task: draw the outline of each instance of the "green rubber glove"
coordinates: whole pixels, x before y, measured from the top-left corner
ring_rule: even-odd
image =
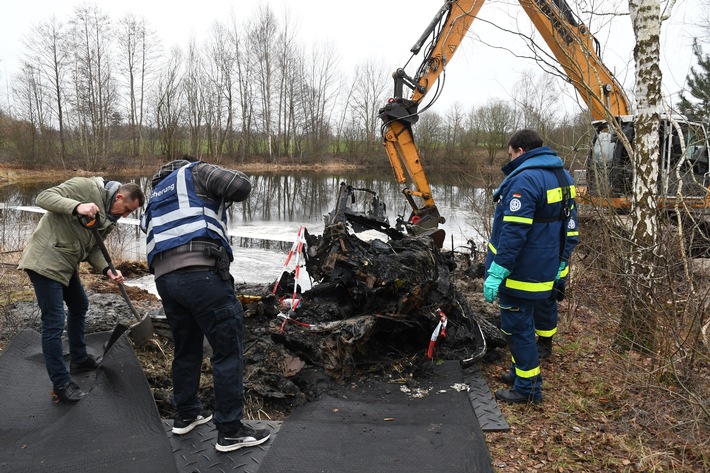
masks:
[[[501,282],[512,272],[494,262],[493,261],[488,271],[488,275],[485,280],[483,289],[485,300],[488,302],[492,302],[498,298],[498,293]]]
[[[555,282],[559,281],[561,278],[562,273],[565,269],[567,265],[566,262],[562,261],[559,266],[558,272],[555,279]]]

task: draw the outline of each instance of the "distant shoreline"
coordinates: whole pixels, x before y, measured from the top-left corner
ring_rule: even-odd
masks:
[[[0,186],[23,182],[57,181],[77,176],[101,176],[105,175],[120,176],[133,176],[141,174],[148,175],[156,171],[163,162],[157,165],[127,166],[117,170],[110,169],[93,171],[78,168],[69,170],[49,168],[30,169],[4,163],[0,163]],[[365,168],[363,166],[338,162],[326,162],[328,163],[292,164],[252,163],[221,163],[225,167],[239,170],[246,173],[255,172],[300,171],[322,172],[335,171],[355,170]]]

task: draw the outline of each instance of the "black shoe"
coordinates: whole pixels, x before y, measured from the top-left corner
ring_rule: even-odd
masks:
[[[199,414],[195,417],[186,419],[182,419],[178,416],[175,416],[172,431],[173,433],[179,435],[183,435],[189,432],[199,425],[204,424],[208,422],[212,419],[212,413],[206,410],[204,410]]]
[[[67,403],[75,403],[81,400],[81,399],[88,394],[82,390],[75,382],[69,381],[62,386],[54,390],[55,396],[61,401]]]
[[[525,395],[518,392],[512,389],[509,390],[505,389],[500,389],[496,391],[495,396],[498,400],[503,401],[509,403],[531,403],[536,404],[542,402],[542,396],[538,397],[534,397],[531,395]]]
[[[549,358],[552,354],[552,337],[538,337],[536,345],[537,346],[538,354],[539,359],[541,360]]]
[[[242,424],[241,428],[234,434],[226,434],[222,432],[218,432],[218,438],[216,446],[216,450],[220,452],[227,452],[236,450],[242,448],[256,446],[261,444],[268,440],[270,436],[270,431],[267,429],[254,429],[247,425]]]
[[[515,380],[514,376],[508,371],[506,371],[500,375],[500,380],[505,383],[509,385],[513,385]]]
[[[74,375],[82,373],[89,371],[96,370],[98,366],[98,363],[96,359],[93,355],[87,354],[86,358],[81,361],[77,362],[72,361],[70,364],[70,374]]]

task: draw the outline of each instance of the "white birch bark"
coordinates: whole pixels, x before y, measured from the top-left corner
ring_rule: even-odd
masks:
[[[621,326],[631,338],[631,344],[649,348],[653,345],[651,311],[643,310],[651,303],[652,289],[656,268],[655,252],[657,247],[658,233],[656,202],[659,171],[659,117],[661,105],[660,34],[661,21],[659,0],[629,0],[629,9],[636,41],[634,56],[636,68],[636,88],[637,110],[635,130],[633,162],[634,172],[631,214],[632,220],[632,238],[629,262],[627,297],[627,306]]]

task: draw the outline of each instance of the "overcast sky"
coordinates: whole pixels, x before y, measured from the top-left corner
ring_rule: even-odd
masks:
[[[233,8],[238,18],[253,18],[259,5],[270,4],[277,17],[282,19],[284,8],[288,10],[298,28],[297,39],[307,48],[318,42],[332,42],[344,73],[350,73],[357,65],[369,60],[381,62],[388,75],[409,60],[409,50],[442,4],[442,0],[359,0],[352,2],[332,0],[203,0],[189,3],[145,0],[120,0],[98,3],[114,22],[128,12],[144,17],[156,31],[166,50],[175,43],[184,47],[192,34],[199,41],[204,38],[215,20],[228,18]],[[491,98],[509,99],[515,84],[525,72],[541,73],[534,63],[513,57],[509,52],[485,46],[482,42],[526,52],[513,35],[503,33],[489,23],[495,23],[502,28],[530,33],[531,23],[515,0],[488,0],[470,30],[470,34],[448,68],[446,86],[436,110],[444,110],[457,100],[465,107],[484,105]],[[18,69],[23,37],[29,34],[35,24],[54,15],[61,20],[66,19],[80,2],[73,0],[5,0],[0,15],[0,88],[1,104],[6,102],[7,81]],[[662,30],[662,63],[664,91],[666,95],[676,94],[682,87],[689,70],[695,63],[691,50],[692,39],[697,30],[693,25],[700,10],[697,0],[678,0],[671,20]],[[629,16],[614,20],[604,27],[601,23],[589,25],[602,45],[604,61],[630,93],[633,81],[632,62],[633,35]],[[573,9],[595,3],[588,0],[568,0]],[[411,65],[407,72],[414,73]],[[566,93],[573,94],[569,86]],[[420,63],[418,57],[412,64]],[[677,103],[677,94],[672,101]]]

